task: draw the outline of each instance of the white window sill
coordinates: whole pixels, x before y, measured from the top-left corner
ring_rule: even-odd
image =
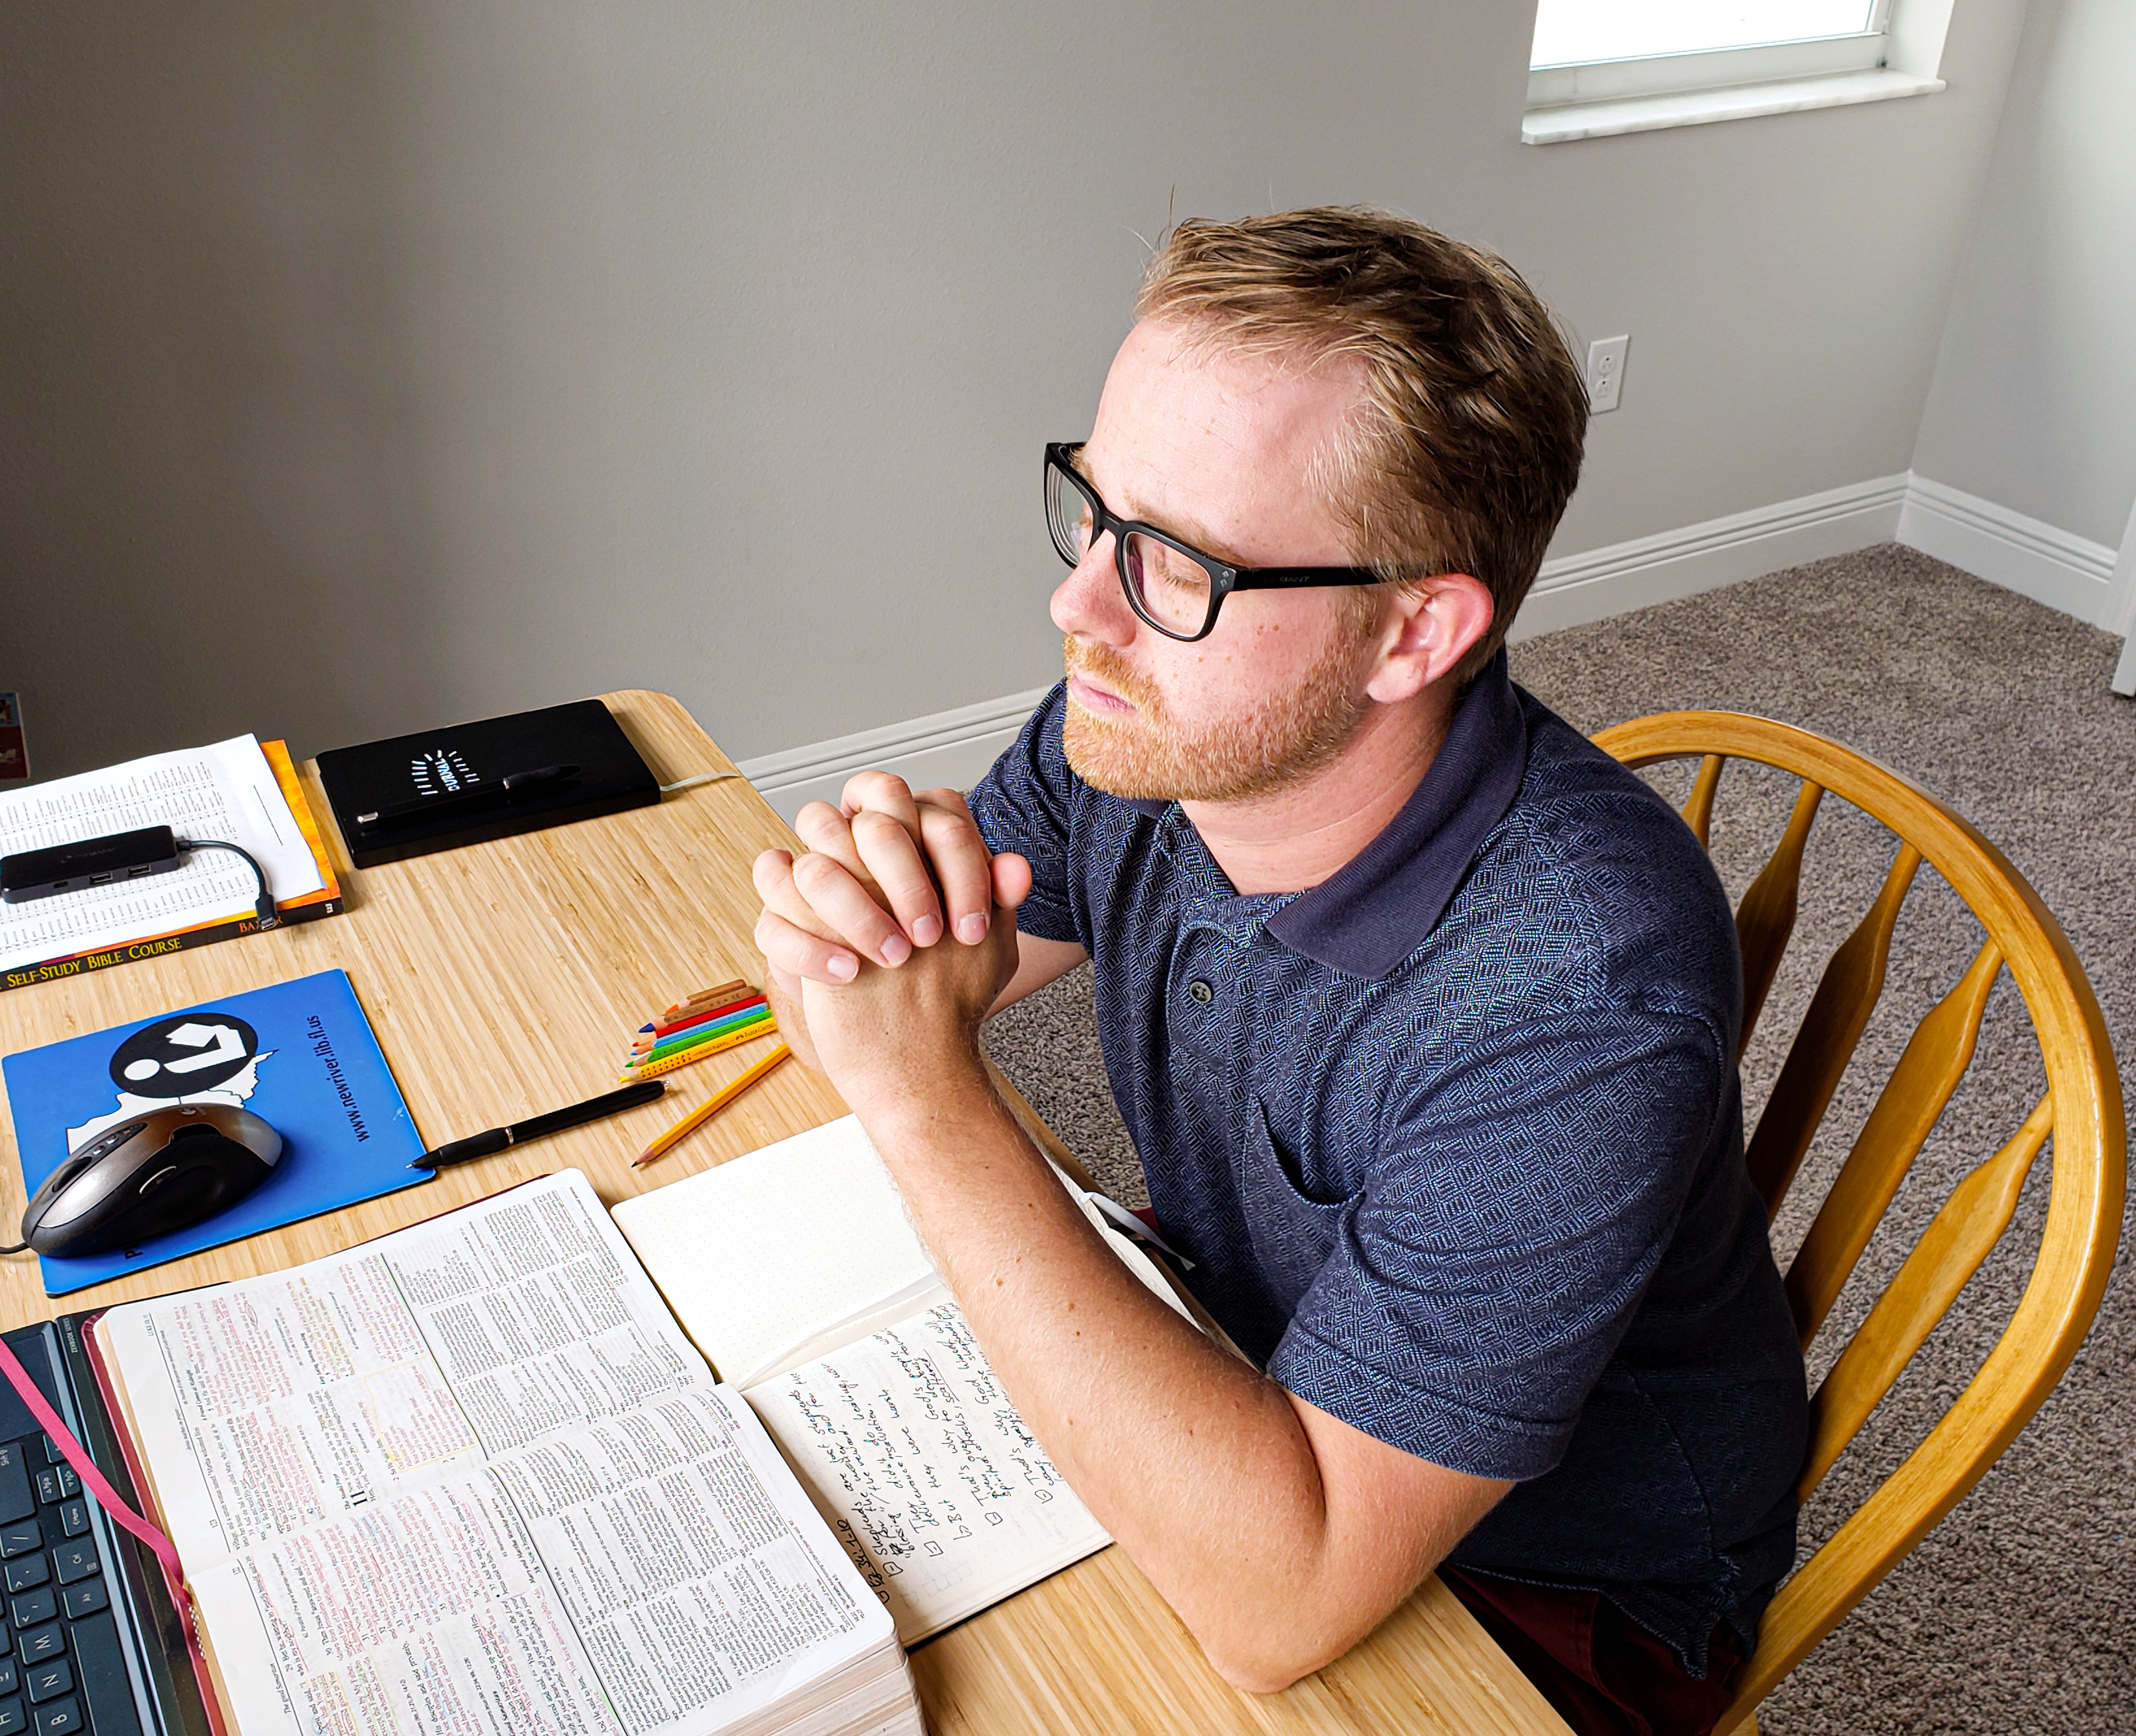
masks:
[[[1711,90],[1575,103],[1531,110],[1522,116],[1522,143],[1541,144],[1704,124],[1749,117],[1932,94],[1946,88],[1942,80],[1889,70],[1876,70],[1779,80]]]

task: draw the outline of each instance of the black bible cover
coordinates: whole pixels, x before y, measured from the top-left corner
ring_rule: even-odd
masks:
[[[653,804],[659,800],[658,780],[602,702],[589,699],[522,713],[447,727],[322,753],[317,756],[321,782],[358,869]],[[576,767],[571,776],[509,795],[501,786],[507,776],[554,767]],[[388,812],[435,800],[436,812]],[[357,817],[380,815],[367,825]]]

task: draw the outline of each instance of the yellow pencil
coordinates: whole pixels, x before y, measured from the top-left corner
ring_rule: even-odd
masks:
[[[651,1143],[632,1164],[632,1167],[644,1166],[662,1155],[710,1118],[792,1056],[791,1048],[782,1043]]]
[[[643,1066],[629,1067],[619,1075],[619,1083],[629,1083],[656,1077],[743,1043],[756,1040],[776,1031],[775,1019],[765,1019]]]

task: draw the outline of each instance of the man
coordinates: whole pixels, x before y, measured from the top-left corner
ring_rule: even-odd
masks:
[[[1154,260],[1085,444],[1047,449],[1046,512],[1068,574],[1052,599],[1068,674],[965,805],[873,773],[798,819],[808,854],[760,858],[760,942],[784,1031],[836,1084],[870,1133],[1009,1393],[1064,1473],[1235,1684],[1274,1690],[1359,1641],[1435,1567],[1578,1729],[1706,1729],[1793,1550],[1803,1370],[1741,1152],[1739,970],[1723,892],[1687,829],[1643,785],[1507,680],[1501,642],[1575,482],[1586,413],[1579,375],[1543,308],[1503,262],[1383,213],[1327,209],[1177,228]],[[1107,1068],[1165,1237],[1190,1257],[1197,1296],[1257,1367],[1231,1357],[1144,1292],[1087,1229],[987,1082],[977,1031],[983,1017],[1090,956]]]

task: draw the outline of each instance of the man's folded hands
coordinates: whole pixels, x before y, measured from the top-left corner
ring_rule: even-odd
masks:
[[[891,773],[860,773],[844,786],[840,806],[811,802],[796,816],[795,832],[808,849],[798,858],[785,849],[765,850],[755,861],[752,879],[765,906],[755,929],[786,1039],[853,1102],[925,1088],[945,1066],[963,1072],[978,1066],[977,1028],[1017,969],[1014,910],[1031,888],[1031,868],[1022,856],[989,853],[961,795],[949,789],[915,792]]]

